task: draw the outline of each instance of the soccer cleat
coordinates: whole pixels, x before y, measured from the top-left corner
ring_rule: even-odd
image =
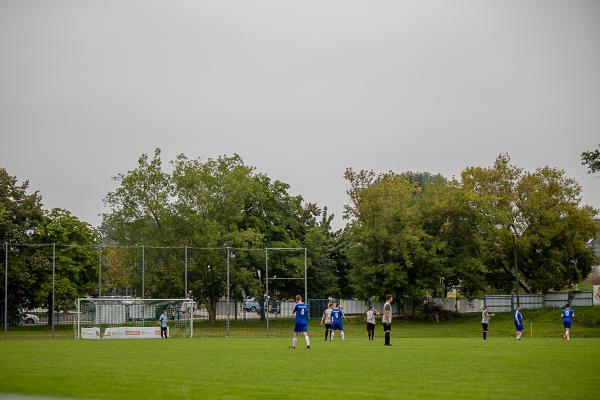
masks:
[[[292,349],[292,350],[296,348],[292,346],[289,346],[288,349]]]
[[[567,339],[567,338],[566,334],[563,334],[563,340],[566,341]]]
[[[309,349],[311,348],[310,345],[307,345],[306,348]]]

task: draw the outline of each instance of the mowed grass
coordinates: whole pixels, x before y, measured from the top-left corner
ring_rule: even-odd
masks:
[[[377,326],[375,342],[367,340],[362,318],[351,318],[345,325],[347,341],[325,342],[318,319],[312,319],[310,325],[312,349],[305,349],[303,339],[299,339],[297,350],[288,350],[293,323],[289,320],[271,321],[271,337],[265,338],[265,325],[259,321],[233,322],[231,332],[234,338],[225,339],[225,323],[195,325],[195,339],[86,341],[34,339],[46,327],[19,328],[19,332],[9,332],[8,341],[0,341],[0,392],[86,399],[339,399],[383,398],[396,399],[504,399],[513,397],[539,399],[590,399],[597,389],[600,366],[600,307],[577,309],[571,342],[563,342],[560,310],[525,311],[526,331],[522,342],[515,341],[511,313],[499,314],[490,322],[489,340],[482,341],[479,315],[459,315],[438,323],[421,319],[394,318],[392,348],[384,347],[381,326]],[[57,327],[57,338],[72,338],[72,326]],[[533,339],[530,333],[533,319]]]
[[[290,339],[276,338],[226,339],[222,338],[190,339],[89,341],[6,341],[0,343],[0,393],[18,393],[84,399],[356,399],[386,398],[391,399],[496,399],[519,398],[546,399],[589,399],[594,397],[598,387],[598,371],[600,367],[600,339],[575,339],[565,343],[559,338],[524,339],[519,342],[509,338],[492,338],[486,341],[476,338],[393,338],[393,347],[383,347],[381,332],[374,342],[362,337],[351,337],[344,341],[325,342],[320,335],[312,335],[312,349],[306,350],[301,339],[296,350],[288,350]]]

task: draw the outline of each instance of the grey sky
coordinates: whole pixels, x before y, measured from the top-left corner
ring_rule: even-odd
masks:
[[[499,153],[508,152],[517,165],[529,169],[548,164],[564,169],[584,187],[584,202],[600,208],[600,179],[590,176],[580,164],[580,153],[600,144],[600,1],[507,0],[437,1],[290,1],[64,0],[47,1],[1,0],[0,9],[0,165],[41,192],[46,207],[64,207],[93,224],[98,224],[105,194],[115,187],[110,177],[134,167],[138,156],[160,146],[167,161],[182,152],[198,158],[237,153],[260,171],[291,184],[293,192],[330,209],[340,217],[346,188],[342,175],[346,167],[382,170],[439,172],[448,177],[459,173],[467,165],[490,165]]]

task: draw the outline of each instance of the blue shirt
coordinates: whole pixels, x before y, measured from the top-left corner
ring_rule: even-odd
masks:
[[[308,322],[308,308],[306,304],[302,303],[297,303],[299,304],[296,304],[293,311],[295,315],[295,321],[298,325],[298,323],[303,324],[307,324]]]
[[[515,320],[520,324],[524,323],[523,322],[523,318],[521,312],[518,310],[516,310],[514,316],[514,320]]]
[[[167,327],[167,316],[165,314],[161,314],[160,318],[159,316],[160,326],[163,327]]]
[[[564,323],[565,322],[572,322],[572,317],[573,319],[574,312],[572,309],[568,308],[564,309],[563,308],[562,314]]]
[[[343,312],[341,309],[336,307],[336,308],[333,309],[331,313],[333,323],[340,322],[342,322]]]

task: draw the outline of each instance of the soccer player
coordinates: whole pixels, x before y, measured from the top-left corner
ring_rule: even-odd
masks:
[[[337,303],[335,308],[333,308],[331,312],[332,318],[332,323],[331,340],[334,341],[335,331],[339,330],[342,341],[345,340],[345,337],[343,329],[343,320],[346,320],[346,317],[343,311],[340,307],[340,303]]]
[[[310,340],[308,334],[308,309],[307,305],[302,302],[302,297],[299,295],[295,296],[296,304],[293,311],[295,315],[295,321],[294,334],[292,344],[289,348],[292,349],[296,349],[297,337],[299,333],[303,333],[305,340],[307,349],[310,349]]]
[[[562,312],[561,316],[565,330],[565,332],[563,335],[563,340],[567,341],[570,340],[570,330],[574,315],[574,311],[570,306],[569,304],[566,304]]]
[[[374,334],[376,322],[376,315],[379,315],[379,312],[375,311],[372,306],[369,306],[369,308],[367,312],[366,311],[365,319],[368,336],[369,340],[373,340],[374,338]]]
[[[485,340],[487,339],[487,335],[489,319],[490,318],[496,315],[494,314],[489,312],[488,308],[489,307],[485,306],[482,309],[482,320],[481,320],[483,331],[483,339]]]
[[[513,323],[515,327],[516,331],[516,340],[520,340],[524,329],[523,318],[521,311],[521,306],[517,305],[513,318]]]
[[[325,329],[325,341],[329,340],[328,339],[328,336],[331,336],[332,326],[332,320],[331,316],[333,304],[329,303],[327,308],[324,312],[321,321],[321,325],[323,325],[324,323]]]
[[[166,309],[162,312],[164,313],[160,315],[159,320],[161,332],[161,338],[168,338],[167,333],[167,322],[168,318],[167,315],[167,311]],[[163,335],[164,333],[164,337]]]
[[[391,305],[393,300],[393,296],[389,293],[386,297],[386,303],[384,304],[382,321],[385,335],[385,346],[391,346],[391,338],[392,316],[392,307]]]

